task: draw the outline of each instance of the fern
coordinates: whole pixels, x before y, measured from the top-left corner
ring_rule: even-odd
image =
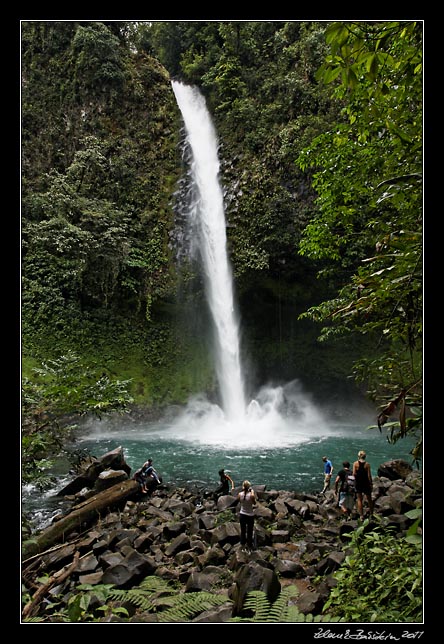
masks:
[[[246,596],[243,607],[244,610],[252,610],[254,614],[253,620],[246,620],[256,622],[269,621],[268,618],[270,613],[271,605],[264,591],[258,590],[252,590]]]
[[[170,582],[155,576],[148,576],[137,587],[126,590],[114,589],[109,593],[109,598],[123,603],[127,602],[144,611],[156,612],[160,622],[175,622],[188,621],[200,613],[213,607],[230,601],[226,596],[213,594],[208,592],[178,593],[178,588]]]
[[[290,598],[295,596],[299,592],[296,586],[291,585],[285,588],[279,595],[275,601],[271,606],[269,615],[270,617],[269,621],[278,622],[284,622],[288,621],[289,613],[289,602]]]
[[[322,615],[314,616],[311,614],[304,615],[295,605],[289,605],[289,600],[300,592],[295,585],[290,585],[283,589],[277,599],[272,603],[268,600],[265,591],[259,590],[250,591],[247,595],[243,607],[244,610],[249,610],[253,611],[253,617],[234,617],[229,620],[231,622],[268,622],[266,623],[285,622],[338,622],[345,621],[341,618],[335,618],[330,615]]]
[[[180,594],[167,598],[160,601],[158,605],[164,606],[169,605],[169,608],[158,613],[158,618],[160,622],[176,622],[189,621],[201,613],[211,608],[225,603],[231,601],[224,595],[218,595],[203,591]]]
[[[124,603],[129,603],[143,610],[152,612],[155,608],[154,602],[163,594],[170,594],[176,591],[175,587],[168,581],[156,576],[148,576],[136,587],[129,589],[114,589],[110,591],[109,598]]]

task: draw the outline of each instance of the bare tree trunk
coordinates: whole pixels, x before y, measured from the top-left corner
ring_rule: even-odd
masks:
[[[119,483],[97,494],[76,506],[74,506],[70,512],[52,524],[41,533],[24,542],[22,546],[22,560],[49,548],[59,542],[63,542],[73,530],[81,530],[98,518],[103,511],[116,505],[138,492],[140,486],[133,478]]]

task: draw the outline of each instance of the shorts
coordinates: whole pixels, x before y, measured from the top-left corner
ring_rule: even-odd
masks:
[[[356,486],[356,492],[365,495],[370,496],[372,492],[372,488],[370,487],[365,487],[363,488],[362,486],[358,488],[358,486]]]
[[[349,511],[352,511],[354,506],[355,500],[353,495],[348,494],[345,492],[340,492],[338,506],[344,508]]]

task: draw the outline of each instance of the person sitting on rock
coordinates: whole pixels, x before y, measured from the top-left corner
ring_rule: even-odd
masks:
[[[161,482],[159,477],[157,473],[152,465],[153,460],[150,457],[143,465],[143,466],[136,471],[133,477],[140,485],[142,493],[148,493],[149,489],[153,483],[157,485]]]
[[[235,489],[234,488],[234,482],[230,476],[226,473],[224,469],[220,469],[218,473],[220,478],[220,484],[213,493],[217,499],[219,496],[228,495],[230,492],[230,482],[231,484],[231,490]]]
[[[152,465],[152,459],[149,459],[148,462],[149,464],[145,471],[145,479],[144,486],[142,492],[146,493],[155,487],[161,484],[161,478],[156,471]]]

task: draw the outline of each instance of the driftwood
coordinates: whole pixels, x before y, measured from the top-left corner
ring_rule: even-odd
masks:
[[[37,611],[40,603],[53,586],[57,583],[61,583],[71,575],[77,567],[79,559],[79,552],[76,550],[72,563],[68,566],[66,566],[61,570],[53,574],[46,583],[40,586],[34,595],[31,601],[26,604],[22,612],[22,617],[24,618],[33,616]]]
[[[59,542],[63,542],[70,533],[75,530],[80,530],[91,524],[104,511],[119,504],[135,494],[139,491],[139,485],[133,478],[119,483],[91,497],[85,501],[73,507],[69,513],[56,521],[38,535],[34,536],[29,540],[24,542],[22,546],[22,561],[51,547]]]

